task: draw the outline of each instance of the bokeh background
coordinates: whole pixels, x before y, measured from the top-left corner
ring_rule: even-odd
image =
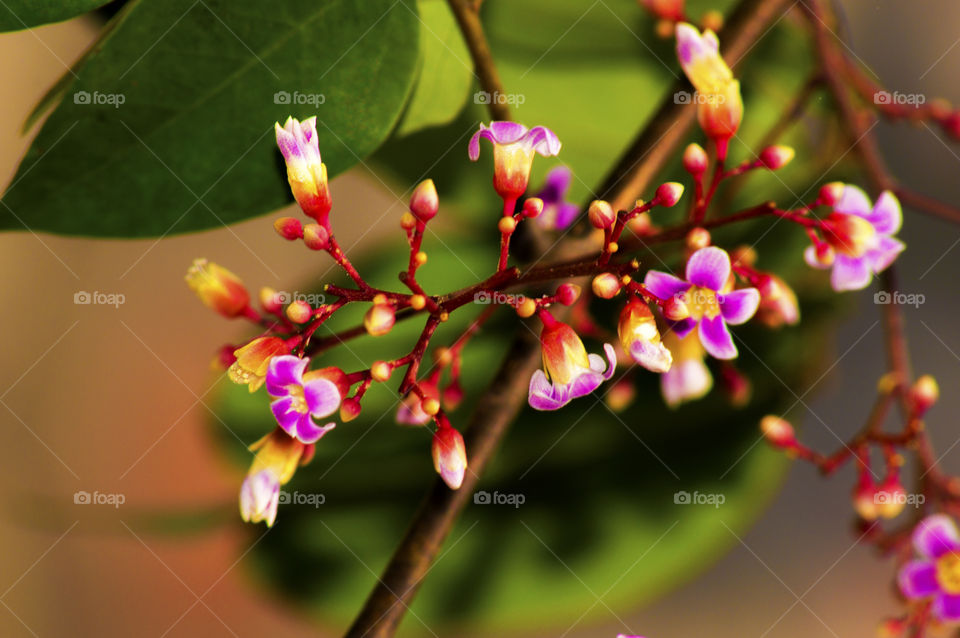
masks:
[[[243,334],[200,306],[182,283],[186,262],[200,254],[233,267],[250,284],[276,285],[316,276],[311,256],[274,239],[269,215],[220,230],[156,241],[93,241],[19,232],[0,235],[3,354],[0,376],[0,417],[4,439],[0,459],[0,605],[0,636],[330,636],[258,582],[249,563],[250,534],[237,526],[212,526],[205,532],[182,535],[150,532],[149,513],[233,505],[243,469],[227,461],[210,430],[210,398],[217,389],[208,367],[214,345]],[[730,538],[731,551],[699,577],[646,608],[605,610],[588,595],[584,608],[600,608],[566,636],[612,636],[626,629],[649,636],[790,637],[873,635],[874,623],[895,608],[891,566],[856,544],[848,495],[851,472],[823,481],[807,466],[790,469],[780,495],[747,534]],[[903,292],[924,294],[925,304],[905,311],[915,369],[939,378],[944,396],[928,422],[947,469],[960,470],[957,426],[960,337],[956,283],[960,237],[954,226],[910,212],[902,234],[909,248],[899,262]],[[844,1],[852,49],[892,90],[960,101],[955,69],[960,65],[960,7],[948,0],[906,3]],[[789,414],[812,444],[830,450],[859,426],[869,407],[883,352],[877,309],[865,290],[840,319],[824,364],[808,386],[793,389],[803,400]],[[33,105],[94,38],[99,25],[86,18],[0,37],[0,83],[4,88],[0,112],[0,173],[7,184],[30,142],[19,128]],[[881,148],[894,173],[918,190],[952,202],[960,202],[960,148],[926,126],[880,125]],[[363,218],[399,217],[403,205],[361,169],[336,179],[335,193],[356,202],[356,223],[337,229],[347,246],[393,232],[393,223],[371,226]],[[123,293],[127,302],[121,307],[73,305],[72,297],[79,290]],[[77,490],[124,494],[121,508],[74,506],[72,497]],[[625,556],[624,569],[644,569],[643,560]],[[557,578],[578,578],[561,568]]]

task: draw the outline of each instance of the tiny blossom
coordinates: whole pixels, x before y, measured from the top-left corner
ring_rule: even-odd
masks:
[[[704,361],[704,349],[695,335],[691,334],[680,340],[673,332],[666,332],[663,337],[663,342],[672,354],[673,362],[669,370],[660,376],[661,392],[665,402],[669,407],[676,407],[684,402],[703,398],[713,387],[713,378]]]
[[[290,437],[278,428],[249,447],[250,451],[255,453],[254,460],[240,489],[240,508],[242,520],[255,523],[265,521],[268,527],[272,526],[276,517],[280,486],[289,482],[299,464],[307,462],[312,454],[312,446]]]
[[[319,428],[312,419],[326,417],[337,411],[342,400],[343,392],[336,382],[324,376],[325,371],[317,371],[305,372],[310,360],[290,355],[284,355],[271,358],[266,378],[267,392],[275,399],[271,404],[271,409],[279,425],[291,436],[305,443],[313,443],[336,426],[333,422]]]
[[[328,187],[327,170],[321,159],[316,127],[316,117],[309,118],[301,122],[290,116],[282,127],[276,122],[275,131],[277,144],[286,162],[289,183],[296,200],[306,215],[315,219],[322,225],[326,225],[332,202]]]
[[[556,410],[570,402],[595,390],[603,381],[611,378],[615,369],[615,350],[611,344],[604,345],[607,362],[597,354],[587,354],[585,347],[576,332],[568,325],[558,321],[545,311],[540,315],[544,325],[541,335],[542,356],[546,373],[542,370],[535,371],[529,384],[528,403],[537,410]]]
[[[833,254],[831,285],[837,292],[863,289],[869,284],[874,273],[879,273],[886,269],[905,248],[905,244],[893,237],[900,229],[902,222],[902,212],[899,201],[891,191],[884,191],[873,206],[866,194],[857,186],[845,185],[840,198],[834,206],[834,211],[824,222],[824,237]],[[816,246],[807,246],[804,256],[808,265],[820,269],[829,268],[831,264],[818,259]]]
[[[630,354],[634,361],[653,372],[662,373],[670,369],[672,362],[672,354],[663,343],[652,312],[644,301],[634,297],[625,306],[621,313],[618,328],[618,332],[624,351]]]
[[[960,534],[953,520],[948,515],[936,514],[923,519],[915,528],[912,537],[913,546],[921,558],[909,561],[900,569],[898,576],[899,585],[903,595],[912,600],[932,598],[931,614],[938,620],[951,623],[960,622]]]
[[[228,376],[234,383],[247,385],[251,394],[263,385],[271,359],[276,356],[289,354],[289,349],[283,339],[276,337],[259,337],[233,352],[235,360],[228,369]]]
[[[464,441],[461,434],[448,424],[444,422],[436,431],[432,440],[431,451],[435,469],[451,490],[459,489],[462,484],[467,466],[467,459]]]
[[[545,157],[558,155],[562,145],[555,133],[546,127],[538,126],[531,129],[517,123],[506,121],[493,121],[488,128],[481,123],[480,128],[470,139],[468,151],[471,160],[476,161],[480,156],[480,137],[490,140],[494,147],[494,189],[505,199],[517,200],[526,190],[535,152]]]
[[[243,314],[249,306],[249,293],[240,279],[230,271],[205,259],[196,259],[188,270],[185,280],[187,284],[204,304],[227,318],[233,318]]]
[[[689,310],[689,317],[672,323],[672,330],[678,337],[682,338],[699,326],[699,339],[708,353],[719,359],[732,359],[737,357],[738,353],[727,325],[739,325],[749,320],[757,310],[760,300],[759,292],[754,287],[729,291],[731,270],[729,255],[721,248],[710,246],[697,251],[688,259],[686,267],[686,280],[655,270],[648,271],[644,282],[647,289],[662,299],[669,299],[679,295]]]
[[[576,219],[580,210],[577,204],[565,200],[572,180],[572,171],[567,167],[562,165],[553,168],[548,172],[542,188],[536,196],[543,201],[543,210],[536,220],[539,225],[550,230],[562,230],[566,228]]]

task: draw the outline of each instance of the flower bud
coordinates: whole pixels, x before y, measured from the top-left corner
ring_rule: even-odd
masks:
[[[723,389],[731,405],[735,407],[744,407],[749,401],[752,394],[752,385],[749,379],[741,372],[731,365],[724,365],[721,369],[721,381]]]
[[[716,32],[720,31],[724,24],[724,19],[723,14],[719,11],[715,9],[706,11],[701,18],[701,23],[704,29],[708,29],[716,33]]]
[[[279,235],[285,239],[289,240],[293,240],[301,238],[303,234],[303,228],[301,222],[295,218],[291,217],[281,217],[274,221],[274,228]]]
[[[655,16],[665,21],[672,22],[680,21],[684,19],[684,0],[641,0],[641,5]],[[672,35],[672,24],[669,31]]]
[[[411,197],[410,204],[410,210],[415,217],[422,222],[426,222],[433,218],[438,212],[439,202],[438,196],[433,179],[428,179],[421,182],[415,189]]]
[[[506,216],[508,217],[501,217],[498,223],[498,228],[502,234],[507,235],[513,233],[516,228],[516,220],[512,217]]]
[[[432,416],[436,415],[439,411],[441,406],[439,401],[435,398],[429,397],[422,400],[421,404],[421,408],[425,414]]]
[[[393,367],[387,362],[382,360],[378,360],[373,363],[370,368],[371,376],[375,381],[382,382],[386,382],[391,377]]]
[[[312,250],[326,250],[329,240],[329,232],[323,227],[317,224],[307,224],[303,230],[303,237],[305,245]]]
[[[664,317],[671,321],[682,321],[690,316],[690,311],[682,296],[683,295],[675,295],[665,300],[662,306]]]
[[[291,302],[286,309],[286,316],[293,322],[299,324],[305,323],[310,320],[313,313],[313,310],[309,303],[301,299]]]
[[[827,243],[820,243],[815,246],[815,250],[814,254],[818,263],[824,266],[830,266],[833,264],[835,257],[835,253],[832,247]]]
[[[692,175],[697,176],[701,175],[706,171],[708,164],[708,156],[703,147],[695,143],[691,143],[686,148],[683,155],[683,165],[685,170]]]
[[[185,279],[188,285],[197,295],[205,305],[227,318],[233,318],[243,314],[249,304],[249,293],[239,278],[230,271],[204,259],[196,259],[188,270]]]
[[[268,313],[275,314],[282,310],[282,301],[280,296],[275,289],[268,287],[262,287],[259,293],[259,300],[262,308]]]
[[[751,246],[744,245],[736,248],[730,253],[731,262],[735,265],[750,267],[754,266],[758,258],[757,251]]]
[[[410,307],[416,310],[421,310],[425,307],[426,303],[426,297],[421,294],[415,294],[410,297],[409,301]]]
[[[793,426],[783,418],[772,415],[767,415],[760,420],[760,429],[764,437],[772,444],[778,447],[787,447],[791,445],[795,442],[795,432]]]
[[[684,191],[683,185],[677,182],[668,182],[659,186],[656,192],[656,198],[660,205],[667,207],[672,207],[679,201]]]
[[[537,306],[536,302],[530,298],[524,298],[524,300],[517,306],[516,311],[519,317],[526,318],[533,316],[532,315],[536,312]]]
[[[832,182],[822,186],[819,192],[819,199],[824,205],[833,206],[839,201],[843,194],[845,187],[844,183],[838,181],[836,182]]]
[[[939,387],[934,377],[930,375],[923,375],[916,380],[910,391],[910,398],[915,412],[920,416],[936,403],[939,397]]]
[[[445,425],[438,428],[434,435],[432,442],[432,456],[435,469],[450,489],[457,490],[462,484],[467,465],[467,460],[464,442],[460,433],[449,425]]]
[[[903,486],[899,480],[897,471],[888,476],[878,488],[874,497],[876,508],[876,515],[881,518],[890,519],[896,518],[903,510],[906,504],[907,495]]]
[[[796,295],[792,288],[778,276],[771,273],[767,273],[759,287],[761,298],[756,317],[758,321],[770,328],[777,328],[783,325],[795,325],[800,319],[800,310]]]
[[[877,506],[877,489],[870,479],[868,475],[863,475],[859,480],[853,491],[852,498],[853,507],[859,517],[866,521],[875,521],[879,514]]]
[[[560,303],[565,306],[572,306],[578,299],[581,293],[581,288],[578,284],[566,283],[558,287],[556,293],[557,298]]]
[[[696,251],[711,245],[711,235],[706,229],[699,227],[690,230],[685,239],[687,248],[691,251]]]
[[[611,228],[616,220],[616,214],[610,204],[603,200],[594,200],[590,205],[588,209],[588,217],[590,222],[595,228],[604,229]]]
[[[406,230],[412,230],[416,225],[416,219],[410,212],[406,212],[401,216],[400,223],[401,227]]]
[[[534,218],[539,216],[542,212],[544,208],[544,204],[543,200],[537,197],[532,197],[525,200],[522,209],[523,215],[529,218]]]
[[[795,150],[791,147],[783,145],[778,145],[764,148],[760,154],[760,161],[764,167],[770,170],[777,170],[783,167],[791,161],[795,155]]]
[[[365,314],[363,323],[366,330],[371,336],[380,336],[388,334],[392,328],[395,322],[395,311],[393,307],[386,303],[374,303],[369,310]]]
[[[594,294],[598,297],[606,299],[610,299],[614,297],[619,293],[621,286],[619,278],[612,273],[607,272],[596,276],[592,282],[592,287]]]
[[[356,398],[346,398],[341,404],[339,412],[340,418],[344,423],[349,422],[357,418],[361,411],[361,404]]]

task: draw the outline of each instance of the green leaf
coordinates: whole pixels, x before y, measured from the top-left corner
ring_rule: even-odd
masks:
[[[108,3],[111,0],[5,0],[0,6],[0,32],[16,31],[44,24],[63,21],[84,14]]]
[[[465,106],[474,76],[471,58],[456,21],[447,3],[441,0],[419,0],[418,7],[421,23],[420,41],[422,60],[422,69],[413,95],[397,131],[398,135],[405,135],[424,128],[450,123]]]
[[[291,200],[272,132],[273,121],[317,115],[320,147],[331,176],[348,169],[379,146],[393,128],[407,100],[416,73],[419,27],[415,10],[405,4],[379,0],[358,3],[347,0],[296,0],[271,7],[268,16],[260,2],[171,0],[136,4],[101,48],[89,55],[62,101],[44,125],[3,198],[0,228],[21,228],[84,236],[147,237],[213,228],[276,209]]]

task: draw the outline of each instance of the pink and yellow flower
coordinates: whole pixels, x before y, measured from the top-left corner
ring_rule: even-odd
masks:
[[[669,370],[660,376],[661,392],[667,405],[672,408],[684,402],[695,400],[704,397],[713,387],[713,378],[704,361],[705,352],[696,335],[690,334],[681,339],[671,331],[663,334],[663,342],[672,354],[673,362]]]
[[[316,117],[309,118],[301,122],[291,117],[286,120],[283,128],[276,122],[275,129],[277,144],[286,162],[288,181],[296,200],[306,215],[316,220],[322,226],[326,226],[332,201],[328,186],[327,170],[321,159],[316,127]]]
[[[298,466],[311,458],[313,447],[289,436],[279,428],[251,445],[249,449],[257,454],[241,487],[240,494],[240,510],[243,521],[256,523],[264,520],[269,528],[275,521],[279,499],[280,486],[289,482]]]
[[[546,127],[538,126],[531,129],[517,123],[506,121],[493,121],[489,127],[481,124],[479,129],[471,138],[468,149],[470,159],[475,162],[480,156],[480,137],[490,140],[494,147],[494,187],[498,194],[506,200],[516,200],[526,191],[534,155],[538,153],[545,157],[558,155],[561,144],[555,133]]]
[[[546,311],[540,311],[540,317],[544,325],[541,335],[541,341],[544,370],[536,370],[531,379],[527,399],[531,407],[540,410],[556,410],[570,402],[595,390],[602,382],[611,378],[615,369],[616,361],[614,347],[610,344],[604,345],[607,362],[598,354],[588,354],[582,341],[570,326],[555,319]]]
[[[717,143],[720,158],[725,157],[727,142],[738,130],[743,114],[743,107],[739,83],[734,77],[731,70],[720,54],[718,38],[709,28],[701,34],[693,25],[681,22],[676,25],[677,52],[682,68],[697,91],[698,119],[704,132]]]
[[[655,318],[647,303],[633,296],[626,304],[621,312],[618,327],[619,336],[624,350],[640,365],[654,372],[663,373],[670,369],[672,362],[672,354],[661,341],[661,336],[657,327]]]
[[[913,545],[920,558],[906,563],[899,571],[898,582],[903,595],[911,600],[932,599],[931,612],[935,619],[948,623],[960,623],[960,534],[954,521],[948,515],[936,514],[923,519],[915,528],[912,537]]]
[[[280,427],[290,435],[304,443],[314,443],[336,426],[332,422],[318,427],[313,419],[322,419],[336,412],[348,390],[343,373],[336,368],[306,371],[309,361],[292,355],[284,355],[271,358],[266,378],[267,390],[273,399],[271,409]]]

